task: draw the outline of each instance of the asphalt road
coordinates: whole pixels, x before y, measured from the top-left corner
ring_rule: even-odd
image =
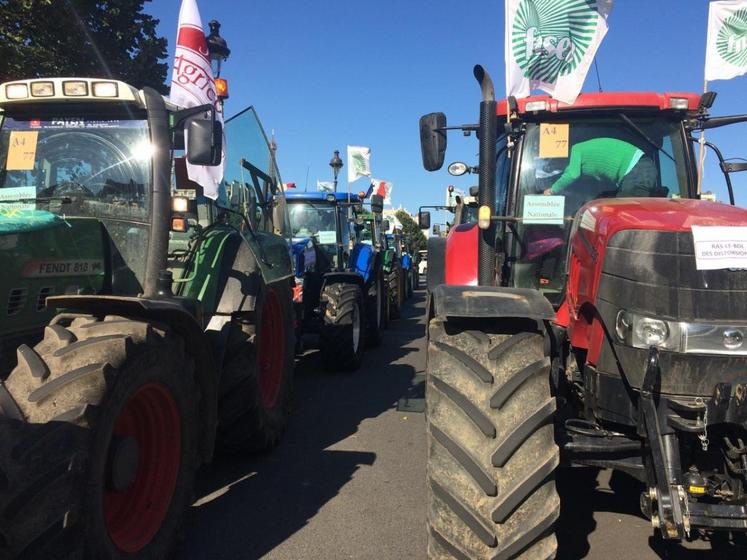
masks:
[[[425,364],[424,331],[424,292],[419,291],[407,305],[403,318],[391,324],[381,347],[367,353],[363,367],[355,373],[329,374],[320,367],[316,350],[308,350],[297,362],[294,409],[288,433],[279,447],[268,455],[241,459],[219,458],[199,475],[198,500],[187,516],[186,535],[179,558],[184,560],[213,559],[333,560],[338,559],[425,559],[425,423],[423,414],[410,409],[422,404],[422,376]],[[745,548],[711,550],[710,542],[667,547],[651,537],[650,523],[639,514],[640,485],[624,475],[578,468],[560,470],[558,480],[562,501],[561,518],[558,529],[559,559],[587,558],[608,560],[670,558],[688,560],[713,560],[727,558],[747,558]]]

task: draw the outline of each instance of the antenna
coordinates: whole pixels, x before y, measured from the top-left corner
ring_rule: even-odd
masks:
[[[597,59],[595,55],[594,60],[594,64],[598,85],[598,90],[601,94],[603,91],[600,76],[598,68]]]

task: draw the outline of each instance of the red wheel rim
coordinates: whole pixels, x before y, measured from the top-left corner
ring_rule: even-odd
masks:
[[[263,405],[267,410],[274,407],[277,401],[282,383],[284,364],[285,347],[286,341],[284,335],[283,320],[280,303],[275,290],[267,290],[260,326],[258,358],[260,392]]]
[[[133,437],[138,443],[138,464],[136,479],[129,488],[121,492],[105,489],[103,501],[104,516],[110,538],[117,548],[126,553],[136,553],[146,546],[158,532],[165,518],[172,499],[180,468],[181,442],[180,415],[173,397],[167,388],[159,383],[151,383],[141,387],[125,404],[116,422],[114,430],[116,435]]]

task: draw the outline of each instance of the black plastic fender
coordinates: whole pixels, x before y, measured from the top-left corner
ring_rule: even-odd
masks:
[[[365,288],[364,280],[362,276],[353,272],[330,272],[323,275],[322,284],[320,294],[328,284],[340,283],[357,284],[363,291]]]
[[[555,313],[551,304],[539,291],[530,289],[483,286],[459,286],[439,285],[432,290],[431,301],[434,316],[440,318],[456,317],[481,318],[526,318],[544,322],[554,319]]]
[[[210,462],[213,456],[217,418],[217,390],[219,379],[217,365],[210,342],[195,316],[194,308],[190,309],[192,303],[198,309],[199,302],[174,298],[155,299],[149,298],[91,295],[66,295],[47,298],[47,305],[68,312],[80,312],[98,316],[112,315],[165,323],[184,339],[186,347],[195,360],[197,380],[202,392],[200,403],[200,416],[202,423],[202,430],[198,449],[204,462]]]
[[[432,237],[428,239],[427,248],[427,272],[426,279],[428,292],[432,291],[438,286],[445,284],[446,252],[446,245],[447,239],[442,237]]]

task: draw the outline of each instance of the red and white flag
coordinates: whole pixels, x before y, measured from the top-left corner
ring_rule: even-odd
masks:
[[[391,192],[394,185],[390,182],[386,181],[372,178],[371,180],[373,189],[373,194],[379,195],[384,198],[384,204],[388,204],[391,205]]]
[[[196,0],[183,0],[180,8],[177,41],[170,93],[170,101],[183,108],[187,108],[210,103],[216,107],[216,119],[223,123],[222,106],[216,94],[214,79],[211,69],[207,45]],[[218,198],[218,189],[223,177],[224,161],[218,166],[197,166],[187,163],[188,178],[201,185],[205,196],[214,200]],[[225,158],[225,138],[223,148],[223,161]]]

